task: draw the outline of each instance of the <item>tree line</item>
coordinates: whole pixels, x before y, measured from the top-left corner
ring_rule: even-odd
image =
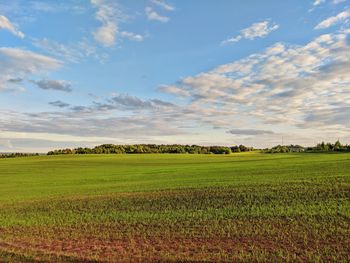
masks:
[[[279,153],[302,152],[350,152],[350,145],[344,145],[337,141],[334,143],[328,143],[322,142],[313,147],[305,147],[298,145],[278,145],[273,147],[260,150],[249,147],[243,145],[227,147],[225,146],[209,146],[187,145],[174,144],[170,145],[144,144],[124,145],[104,144],[92,148],[84,147],[61,149],[50,151],[46,155],[79,154],[150,154],[152,153],[169,154],[227,154],[241,152],[260,151],[266,153]],[[0,158],[10,158],[34,156],[38,156],[38,153],[0,153]]]
[[[264,149],[263,152],[270,153],[278,153],[299,152],[350,152],[350,145],[345,145],[341,144],[339,140],[334,143],[324,143],[326,142],[319,143],[315,146],[313,147],[305,147],[298,145],[288,145],[286,146],[278,145],[271,148]]]
[[[339,140],[334,143],[335,144],[329,143],[327,143],[323,142],[316,145],[318,146],[314,147],[314,150],[319,151],[326,151],[324,152],[331,151],[338,151],[343,152],[341,151],[347,152],[345,151],[350,151],[350,145],[342,145]]]
[[[225,146],[209,146],[187,145],[174,144],[170,145],[145,144],[125,145],[104,144],[92,148],[82,147],[71,149],[70,148],[51,151],[46,154],[50,155],[73,154],[145,154],[149,153],[174,154],[227,154],[240,152],[261,151],[265,153],[279,153],[302,152],[350,152],[350,145],[343,145],[337,140],[334,144],[322,142],[313,147],[304,147],[300,145],[278,145],[273,147],[260,150],[249,147],[243,145],[227,147]]]
[[[128,145],[124,145],[104,144],[92,148],[82,147],[71,149],[61,149],[48,152],[48,155],[73,154],[143,154],[152,153],[185,154],[185,153],[192,154],[229,154],[233,152],[240,152],[253,151],[253,148],[242,145],[230,147],[220,146],[209,146],[187,145],[171,144],[173,145],[142,144]]]
[[[11,158],[22,157],[37,156],[40,154],[38,153],[0,153],[0,158]]]

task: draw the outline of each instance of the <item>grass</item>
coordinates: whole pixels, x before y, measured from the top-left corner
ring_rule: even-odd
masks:
[[[215,261],[262,262],[266,261],[295,262],[318,262],[322,261],[350,262],[350,154],[277,154],[243,153],[228,155],[126,155],[44,156],[0,160],[0,262],[38,262],[42,261],[61,262],[121,262],[140,261],[144,262],[163,261]]]

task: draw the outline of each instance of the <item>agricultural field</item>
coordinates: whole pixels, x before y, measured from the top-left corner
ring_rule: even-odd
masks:
[[[350,154],[325,154],[319,153],[279,154],[241,153],[226,155],[80,155],[38,156],[0,160],[0,262],[152,262],[156,261],[177,262],[195,261],[224,262],[350,262]]]

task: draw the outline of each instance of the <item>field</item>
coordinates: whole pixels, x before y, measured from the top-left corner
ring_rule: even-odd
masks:
[[[260,262],[264,261],[293,262],[350,262],[350,154],[279,154],[243,153],[227,155],[130,155],[42,156],[0,160],[0,262],[131,262],[139,261],[146,262],[163,261],[172,262],[185,261]]]

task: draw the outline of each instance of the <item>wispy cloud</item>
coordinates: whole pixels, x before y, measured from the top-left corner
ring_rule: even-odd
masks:
[[[343,3],[344,2],[348,0],[333,0],[332,3],[335,4]]]
[[[18,82],[11,81],[11,84],[16,84],[21,83],[25,79],[32,75],[37,75],[46,72],[54,70],[60,68],[63,64],[62,62],[54,58],[42,55],[34,52],[21,49],[17,48],[0,47],[0,69],[1,73],[0,78],[0,89],[9,89],[9,80],[22,80]]]
[[[325,0],[315,0],[313,4],[313,6],[317,6],[325,2]]]
[[[120,32],[121,37],[126,38],[133,41],[139,41],[139,42],[144,40],[144,36],[139,34],[136,34],[131,32],[125,31],[121,31],[123,32]]]
[[[173,11],[176,9],[171,5],[162,0],[151,0],[152,3],[162,8],[167,11]]]
[[[120,13],[119,9],[117,5],[111,1],[103,0],[91,0],[91,3],[98,9],[95,16],[97,20],[101,22],[102,25],[93,33],[94,39],[106,47],[114,46],[116,40],[118,29],[118,20],[120,17]]]
[[[169,21],[169,17],[163,16],[159,14],[151,7],[146,7],[145,10],[146,15],[148,20],[158,21],[164,23],[168,22]]]
[[[10,32],[14,35],[20,38],[24,38],[25,35],[18,29],[18,27],[11,22],[10,21],[8,18],[2,15],[0,15],[0,29],[8,30]]]
[[[337,5],[346,1],[348,0],[314,0],[313,5],[313,7],[308,10],[308,12],[312,12],[317,8],[320,6],[321,6],[326,3],[332,4],[333,5]]]
[[[144,36],[132,32],[124,31],[120,31],[120,22],[124,21],[126,16],[122,11],[120,7],[116,1],[108,0],[91,0],[92,5],[96,7],[97,11],[95,17],[102,25],[95,31],[93,33],[94,39],[105,47],[110,47],[114,46],[118,39],[117,37],[126,38],[133,41],[143,41]]]
[[[32,11],[51,13],[64,12],[68,12],[76,14],[81,14],[87,11],[86,5],[82,4],[84,3],[79,3],[79,1],[70,0],[64,1],[50,1],[48,2],[36,0],[29,0],[31,1],[26,1],[28,5],[28,8]]]
[[[261,38],[265,37],[272,32],[278,29],[279,25],[275,23],[268,20],[260,22],[256,23],[255,23],[248,27],[241,30],[239,35],[230,38],[221,42],[221,45],[225,45],[231,43],[237,42],[243,39],[253,40],[257,38]]]
[[[97,60],[102,63],[108,58],[107,54],[103,52],[99,52],[98,48],[92,43],[86,39],[82,39],[81,41],[74,43],[68,43],[64,44],[56,41],[45,38],[41,39],[33,39],[32,41],[33,45],[39,48],[43,52],[68,62],[78,63],[87,58],[93,58]]]
[[[326,0],[316,0],[313,2],[313,6],[318,6],[326,2]],[[331,0],[333,1],[327,0],[333,4],[337,4],[345,2],[347,0]]]
[[[318,24],[315,28],[316,29],[325,29],[338,24],[341,23],[345,23],[349,22],[350,13],[350,9],[349,9],[342,12],[341,12],[335,16],[330,17],[324,20]]]
[[[340,130],[349,129],[349,122],[346,120],[350,114],[350,92],[347,88],[350,84],[350,48],[348,40],[350,31],[344,31],[337,34],[327,34],[320,36],[304,46],[296,46],[278,43],[267,49],[262,53],[254,54],[243,59],[219,66],[213,70],[184,78],[177,85],[160,87],[162,91],[179,96],[188,101],[192,107],[199,106],[209,108],[219,108],[227,114],[220,115],[221,127],[226,128],[232,123],[241,123],[242,119],[248,123],[254,123],[262,125],[264,131],[270,125],[276,126],[281,125],[293,129],[315,127],[329,129],[336,127]],[[325,114],[317,114],[321,111]]]
[[[170,18],[164,15],[159,14],[157,10],[156,12],[155,6],[156,7],[163,9],[165,11],[170,12],[175,10],[175,7],[169,4],[162,0],[151,0],[150,3],[153,4],[154,7],[150,6],[150,5],[145,8],[145,13],[148,20],[156,21],[164,23],[168,22],[170,19]]]

